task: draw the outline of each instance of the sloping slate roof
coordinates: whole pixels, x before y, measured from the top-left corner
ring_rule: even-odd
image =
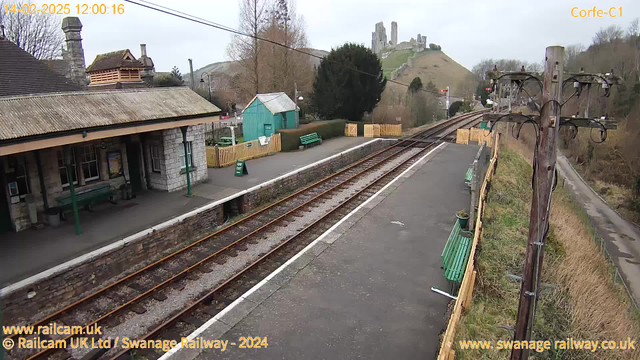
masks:
[[[20,48],[8,40],[0,38],[0,97],[5,96],[11,96],[40,93],[83,90],[83,87],[74,83],[69,79],[53,71],[44,63],[37,60],[31,55]]]
[[[69,67],[66,61],[62,59],[42,59],[44,60],[39,60],[40,62],[45,64],[51,70],[57,73],[66,77],[66,76],[69,71]]]
[[[220,109],[210,103],[187,87],[175,87],[173,88],[134,90],[88,91],[0,98],[0,141],[45,134],[105,126],[122,125],[130,123],[197,115],[209,115],[213,113],[219,113]]]
[[[95,59],[91,65],[86,69],[87,72],[91,72],[105,70],[120,68],[144,68],[144,65],[140,61],[136,60],[125,60],[124,57],[127,53],[131,52],[127,49],[108,53],[102,54],[97,55]]]
[[[260,100],[267,109],[273,114],[295,110],[296,106],[294,102],[283,92],[276,93],[258,94],[254,98],[247,106],[248,107],[256,98]]]

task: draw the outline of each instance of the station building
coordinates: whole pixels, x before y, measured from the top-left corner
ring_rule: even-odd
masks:
[[[201,182],[208,177],[204,136],[204,124],[219,121],[220,110],[187,87],[125,89],[121,90],[87,90],[83,84],[55,72],[4,38],[0,37],[0,114],[0,233],[26,229],[45,219],[44,212],[59,205],[59,198],[69,195],[71,182],[76,193],[86,193],[106,185],[116,193],[125,184],[134,192],[149,189],[175,191],[186,187],[186,160],[189,164],[191,184]],[[35,206],[38,218],[34,222],[28,211]]]

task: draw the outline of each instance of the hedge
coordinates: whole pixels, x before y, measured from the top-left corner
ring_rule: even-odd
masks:
[[[314,132],[318,134],[323,140],[344,135],[346,121],[338,119],[339,120],[315,121],[309,124],[303,124],[297,129],[288,129],[278,130],[277,132],[281,134],[282,151],[290,151],[297,150],[300,145],[300,137]]]

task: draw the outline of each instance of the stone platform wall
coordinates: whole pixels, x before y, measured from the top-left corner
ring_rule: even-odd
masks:
[[[62,270],[49,269],[51,274],[29,284],[20,285],[8,292],[1,294],[5,324],[13,325],[38,313],[46,314],[51,313],[57,308],[65,306],[98,289],[105,287],[123,277],[214,231],[224,220],[226,211],[230,217],[239,213],[247,213],[327,176],[373,153],[391,145],[393,141],[374,141],[364,146],[339,155],[321,163],[301,170],[288,176],[258,186],[243,194],[188,217],[174,224],[155,230],[121,245],[114,244],[113,248],[94,256],[90,254],[83,256],[79,262]]]

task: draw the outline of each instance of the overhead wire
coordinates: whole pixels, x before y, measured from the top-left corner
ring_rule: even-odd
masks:
[[[245,33],[241,31],[224,25],[189,14],[145,0],[123,0],[126,2],[176,17],[203,25],[211,27],[238,35],[249,37],[281,47],[299,53],[335,64],[364,75],[371,76],[377,79],[380,75],[367,72],[327,58],[304,51],[300,49],[294,48],[260,36]],[[386,79],[387,82],[397,84],[408,88],[410,85],[391,79]],[[422,88],[420,91],[437,95],[441,95],[439,91],[434,91]]]

